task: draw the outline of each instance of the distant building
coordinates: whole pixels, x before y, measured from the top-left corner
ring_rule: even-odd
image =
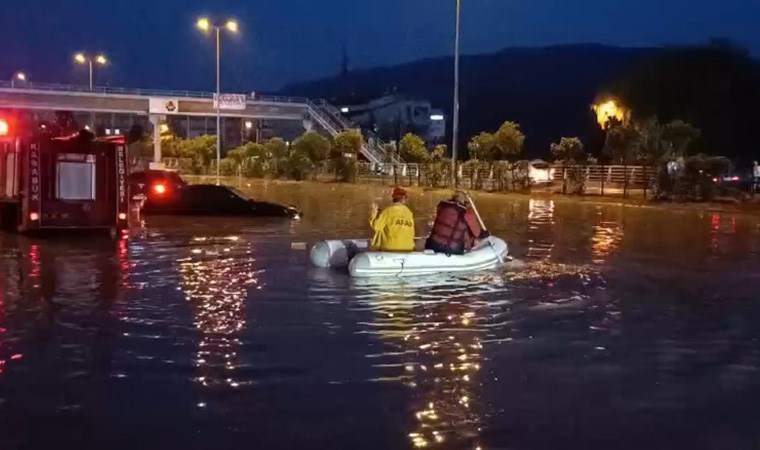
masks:
[[[390,94],[361,103],[345,104],[341,105],[341,112],[364,129],[373,130],[383,141],[397,141],[407,133],[414,133],[419,135],[431,146],[440,143],[445,139],[446,131],[446,119],[442,110],[432,108],[430,101],[402,94]]]

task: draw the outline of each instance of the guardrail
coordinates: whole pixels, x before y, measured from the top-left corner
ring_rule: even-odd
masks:
[[[110,94],[119,95],[131,95],[144,96],[189,98],[198,99],[213,99],[214,93],[209,92],[182,90],[169,90],[115,87],[105,86],[95,86],[91,89],[87,86],[79,85],[48,83],[30,82],[23,82],[19,81],[13,82],[0,80],[0,89],[28,90],[50,92],[92,93],[106,95]],[[280,103],[301,104],[307,104],[310,100],[304,97],[279,96],[258,95],[248,98],[248,101],[256,101]]]
[[[658,171],[657,167],[633,165],[629,166],[617,165],[572,166],[565,166],[553,164],[551,169],[554,169],[554,181],[561,182],[567,177],[569,173],[575,170],[580,170],[584,175],[586,182],[627,184],[631,186],[642,186],[648,184],[656,178]]]

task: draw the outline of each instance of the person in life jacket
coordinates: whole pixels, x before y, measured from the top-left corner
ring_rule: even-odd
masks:
[[[415,234],[414,219],[412,211],[407,206],[407,193],[403,188],[395,187],[392,193],[393,204],[385,208],[379,215],[376,203],[372,205],[369,222],[374,233],[369,246],[374,250],[402,252],[410,252],[415,250],[414,238]]]
[[[465,194],[458,190],[451,199],[438,203],[436,216],[430,236],[426,242],[425,248],[440,253],[461,255],[470,250],[479,240],[488,236],[487,232],[482,231],[474,211],[469,205]]]

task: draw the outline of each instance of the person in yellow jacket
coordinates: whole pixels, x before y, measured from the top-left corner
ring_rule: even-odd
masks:
[[[414,219],[412,211],[406,206],[407,194],[403,188],[397,187],[393,190],[392,196],[393,204],[387,207],[379,215],[377,205],[373,203],[369,221],[374,233],[369,246],[374,250],[397,252],[410,252],[415,250],[414,238],[415,234]]]

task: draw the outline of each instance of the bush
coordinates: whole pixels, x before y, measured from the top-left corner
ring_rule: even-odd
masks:
[[[310,151],[306,148],[302,148],[302,149],[294,151],[287,161],[287,172],[289,177],[297,181],[307,180],[311,178],[315,170],[315,166],[310,156]]]
[[[315,131],[310,131],[305,133],[293,142],[292,148],[294,153],[299,151],[300,155],[299,158],[306,156],[311,162],[316,163],[320,162],[326,159],[330,156],[331,148],[331,144],[329,140]]]

